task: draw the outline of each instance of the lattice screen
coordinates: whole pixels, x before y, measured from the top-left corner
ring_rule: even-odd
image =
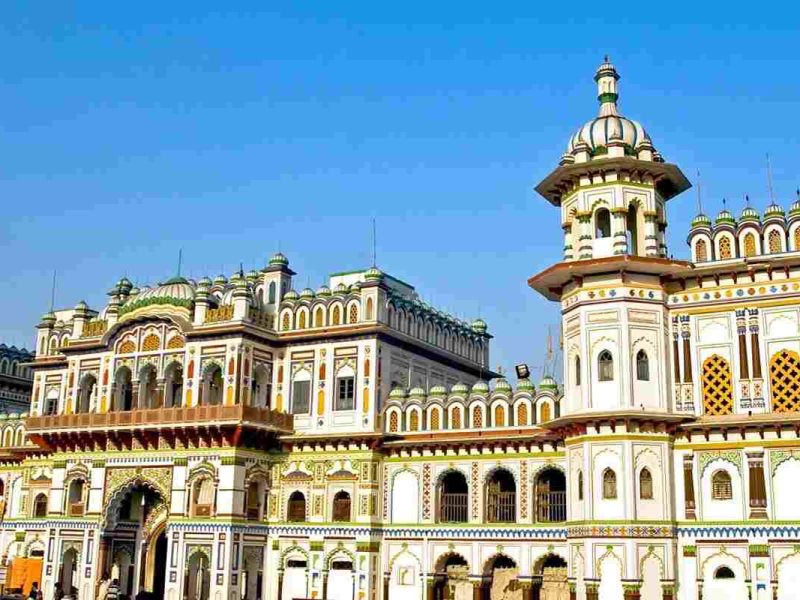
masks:
[[[730,365],[723,357],[715,354],[706,359],[703,363],[702,383],[704,412],[710,415],[724,415],[733,413],[733,392]]]
[[[756,256],[756,241],[753,233],[746,234],[744,239],[745,255],[747,257]]]
[[[783,350],[772,356],[769,365],[773,412],[797,412],[800,408],[800,355],[790,350]]]
[[[720,240],[719,247],[720,255],[720,259],[728,259],[732,257],[732,247],[730,238],[727,236],[723,236]]]

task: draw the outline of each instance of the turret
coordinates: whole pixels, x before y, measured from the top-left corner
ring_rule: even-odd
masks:
[[[267,266],[262,271],[264,291],[263,297],[264,307],[259,307],[271,314],[276,314],[280,303],[286,293],[292,289],[292,277],[296,273],[289,268],[289,260],[284,254],[278,252],[270,258]]]

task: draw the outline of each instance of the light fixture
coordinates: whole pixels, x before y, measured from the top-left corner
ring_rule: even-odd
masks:
[[[524,379],[530,377],[530,371],[528,365],[523,363],[524,364],[519,364],[515,366],[516,373],[518,379]]]

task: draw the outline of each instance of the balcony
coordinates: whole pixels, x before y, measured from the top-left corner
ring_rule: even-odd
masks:
[[[80,502],[69,503],[68,512],[69,516],[79,517],[84,515],[84,503]]]
[[[553,523],[566,521],[566,492],[562,491],[554,491],[552,492],[541,492],[537,494],[535,499],[536,505],[536,521],[542,523]]]
[[[442,523],[450,523],[467,522],[468,518],[468,493],[442,493],[441,496],[438,521]]]
[[[201,426],[247,425],[254,428],[283,433],[290,433],[293,428],[293,415],[268,409],[239,405],[226,406],[215,405],[209,406],[181,407],[131,410],[102,413],[87,413],[39,416],[27,417],[26,425],[29,436],[70,431],[91,432],[89,431],[156,430],[163,428],[183,429]]]
[[[248,506],[246,509],[246,520],[251,521],[259,521],[260,509],[258,506]]]

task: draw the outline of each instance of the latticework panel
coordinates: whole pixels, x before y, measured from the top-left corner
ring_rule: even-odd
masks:
[[[780,253],[782,250],[782,245],[781,234],[777,230],[773,229],[768,236],[768,245],[770,253]]]
[[[720,259],[728,259],[732,257],[732,247],[730,238],[728,236],[724,236],[720,239],[719,248],[719,253]]]
[[[724,415],[733,413],[733,391],[730,364],[722,357],[715,354],[706,359],[703,363],[702,381],[704,413],[711,415]]]
[[[505,425],[505,413],[504,409],[502,405],[497,405],[494,410],[494,426],[497,427]]]
[[[697,242],[695,247],[696,253],[696,262],[706,262],[708,259],[707,245],[705,241],[701,239]]]
[[[754,234],[750,233],[746,233],[744,240],[744,252],[746,257],[751,257],[756,255],[756,240]]]
[[[797,412],[800,408],[800,355],[793,351],[787,350],[781,350],[772,357],[769,364],[773,412]]]

